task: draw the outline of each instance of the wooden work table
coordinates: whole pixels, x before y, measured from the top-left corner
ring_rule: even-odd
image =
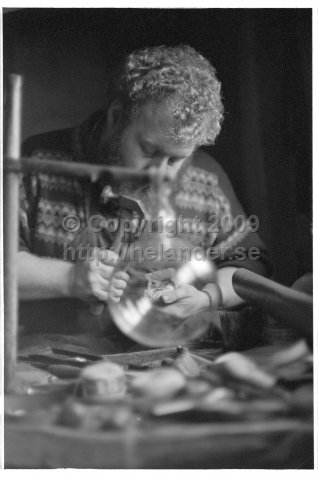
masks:
[[[51,421],[52,412],[72,391],[72,382],[62,381],[50,384],[50,374],[21,361],[18,366],[18,374],[24,381],[23,386],[38,384],[38,393],[19,393],[7,395],[5,399],[5,468],[131,468],[181,469],[198,468],[237,468],[294,469],[313,468],[313,429],[312,418],[308,413],[288,414],[268,414],[272,404],[271,398],[267,397],[268,411],[261,415],[251,416],[244,418],[239,416],[224,420],[209,416],[205,418],[199,415],[185,420],[179,417],[167,417],[159,418],[136,416],[135,421],[125,428],[116,430],[88,431],[58,425]],[[144,351],[108,357],[122,364],[134,362],[159,364],[162,358],[169,356],[167,351],[159,349],[154,352]],[[245,353],[259,363],[265,362],[281,347],[267,346],[253,349]],[[310,374],[293,387],[293,392],[301,397],[302,391],[308,396],[311,387]],[[223,351],[218,346],[208,349],[211,358],[217,357]],[[31,412],[29,419],[19,415],[19,411]],[[41,415],[32,420],[32,413],[42,411]],[[208,350],[200,348],[195,353],[206,354]]]

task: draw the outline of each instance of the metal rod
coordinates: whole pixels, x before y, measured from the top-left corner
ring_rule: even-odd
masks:
[[[119,167],[76,162],[60,161],[54,159],[48,159],[36,157],[23,157],[17,161],[8,155],[4,159],[4,171],[19,172],[29,171],[42,172],[49,174],[61,175],[76,177],[89,177],[93,183],[104,176],[121,182],[126,179],[142,182],[153,178],[158,175],[158,168],[152,167],[147,170],[138,170],[130,168]],[[168,174],[164,177],[171,180],[171,176]]]
[[[17,264],[18,242],[18,219],[19,197],[19,177],[15,172],[7,171],[4,174],[4,194],[3,198],[4,216],[4,325],[4,388],[5,392],[9,392],[15,376],[15,372],[17,352],[18,314],[18,285]],[[11,74],[8,80],[8,112],[6,130],[6,153],[12,160],[18,162],[20,155],[21,133],[22,86],[22,76]]]

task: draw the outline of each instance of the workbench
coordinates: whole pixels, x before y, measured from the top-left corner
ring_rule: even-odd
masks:
[[[223,468],[301,469],[313,467],[313,424],[310,408],[293,415],[276,412],[269,413],[272,405],[271,398],[267,398],[268,411],[264,414],[235,416],[224,419],[211,416],[195,415],[186,419],[176,416],[159,418],[136,416],[135,421],[123,429],[96,431],[85,431],[55,424],[52,420],[52,406],[61,404],[65,397],[72,395],[72,384],[66,380],[50,383],[50,375],[21,361],[18,366],[19,376],[25,379],[25,386],[28,378],[39,385],[37,392],[5,395],[5,468],[79,468],[134,469],[138,468],[163,469]],[[163,349],[110,356],[111,360],[121,364],[136,362],[140,364],[159,362],[169,354]],[[244,352],[251,358],[265,362],[280,347],[264,346]],[[310,376],[305,377],[292,387],[298,396],[309,398],[312,386]],[[209,348],[210,359],[223,353],[219,344]],[[196,353],[206,354],[208,350],[197,348]],[[253,410],[253,403],[247,404],[245,408]],[[19,411],[28,414],[19,416]]]

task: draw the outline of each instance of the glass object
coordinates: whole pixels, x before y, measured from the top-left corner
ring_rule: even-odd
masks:
[[[116,325],[127,335],[137,342],[152,347],[172,346],[191,341],[203,335],[209,327],[214,313],[210,311],[200,313],[188,317],[183,314],[173,315],[167,313],[171,308],[162,301],[162,295],[173,290],[182,284],[192,284],[198,279],[206,282],[213,282],[215,274],[215,265],[207,259],[196,259],[193,253],[193,246],[178,234],[177,219],[171,199],[171,181],[168,180],[163,167],[149,189],[135,193],[138,207],[135,211],[133,197],[130,191],[128,196],[131,203],[130,228],[126,228],[120,240],[116,242],[121,261],[119,268],[126,269],[131,277],[119,304],[109,304],[109,310]],[[143,215],[139,216],[142,209]]]

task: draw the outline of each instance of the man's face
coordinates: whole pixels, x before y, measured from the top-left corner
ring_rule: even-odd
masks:
[[[181,167],[184,162],[194,151],[196,147],[195,143],[188,142],[184,143],[175,143],[171,137],[170,131],[173,126],[173,121],[165,104],[148,103],[140,108],[138,113],[122,131],[111,135],[105,142],[103,150],[107,155],[108,159],[113,163],[128,167],[139,169],[143,169],[152,166],[157,166],[166,165],[171,173],[176,173]]]

